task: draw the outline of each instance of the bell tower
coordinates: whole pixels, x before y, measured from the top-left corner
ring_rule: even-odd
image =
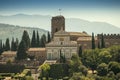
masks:
[[[64,31],[65,29],[65,18],[64,17],[60,15],[61,16],[58,16],[52,17],[51,22],[51,29],[52,39],[53,37],[55,32],[59,31],[59,29],[60,31],[62,27]]]

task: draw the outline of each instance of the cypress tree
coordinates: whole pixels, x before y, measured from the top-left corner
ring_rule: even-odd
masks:
[[[31,46],[32,47],[36,47],[36,39],[35,30],[34,30],[32,35]]]
[[[25,59],[27,56],[26,49],[26,45],[24,40],[22,40],[19,45],[17,53],[17,59],[20,60]]]
[[[3,51],[2,48],[2,40],[0,40],[0,56]]]
[[[82,53],[82,46],[80,46],[79,49],[79,57],[81,57]]]
[[[92,49],[95,49],[95,44],[94,33],[92,33]]]
[[[5,48],[5,52],[6,51],[10,50],[10,46],[9,39],[8,37],[6,40]]]
[[[2,47],[2,40],[0,40],[0,50]]]
[[[62,63],[62,54],[60,49],[60,63]]]
[[[12,38],[11,45],[11,51],[14,51],[15,49],[15,45],[14,38]]]
[[[101,39],[101,48],[105,48],[105,45],[103,33],[102,32]]]
[[[63,59],[63,63],[66,63],[66,58],[64,53]]]
[[[44,33],[41,38],[41,47],[45,47],[46,41],[46,35]]]
[[[30,39],[27,31],[25,29],[23,33],[22,39],[25,43],[26,47],[26,51],[30,46]]]
[[[51,40],[51,37],[49,31],[48,33],[48,37],[47,35],[48,39],[48,44]]]
[[[17,51],[19,43],[19,41],[17,37],[16,40],[14,44],[15,48],[14,46],[15,51]]]
[[[2,50],[5,51],[5,44],[3,42]]]
[[[100,46],[100,42],[98,40],[98,49],[102,48]]]
[[[36,47],[40,47],[40,40],[38,30],[37,32],[37,42]]]

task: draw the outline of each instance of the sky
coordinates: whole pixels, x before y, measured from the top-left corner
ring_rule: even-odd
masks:
[[[107,22],[116,26],[120,27],[120,0],[0,0],[0,15],[8,15],[21,14],[27,14],[34,15],[32,14],[43,15],[50,15],[55,16],[60,14],[59,8],[60,10],[61,8],[61,14],[67,18],[78,18],[87,20],[92,21],[94,21]]]

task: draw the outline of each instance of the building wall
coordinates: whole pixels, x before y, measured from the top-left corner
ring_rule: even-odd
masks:
[[[120,34],[106,34],[108,35],[105,34],[103,35],[105,43],[105,47],[109,47],[113,45],[120,45]],[[98,34],[97,37],[99,42],[100,42],[102,37],[101,38],[102,34]]]
[[[41,63],[45,61],[46,59],[46,51],[28,51],[28,53],[27,51],[28,55],[32,56],[36,56],[35,57],[36,60],[41,62]]]
[[[60,51],[63,56],[64,56],[64,54],[66,59],[70,59],[71,58],[73,54],[77,54],[77,50],[78,52],[77,47],[46,47],[47,51],[47,59],[50,60],[55,60],[60,59]]]

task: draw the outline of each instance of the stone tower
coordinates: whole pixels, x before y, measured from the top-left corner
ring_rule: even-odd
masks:
[[[51,29],[52,39],[53,37],[55,32],[59,31],[59,29],[60,31],[62,27],[64,31],[65,29],[65,18],[64,17],[60,15],[61,16],[58,16],[52,17],[51,24]]]

